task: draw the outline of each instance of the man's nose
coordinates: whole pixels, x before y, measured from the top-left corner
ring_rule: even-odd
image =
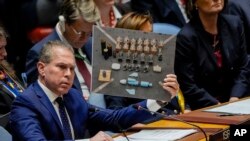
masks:
[[[6,57],[7,56],[7,52],[5,48],[4,48],[2,53],[3,57]]]
[[[72,72],[71,68],[67,68],[65,72],[65,75],[68,76],[74,75],[73,74],[73,70]]]

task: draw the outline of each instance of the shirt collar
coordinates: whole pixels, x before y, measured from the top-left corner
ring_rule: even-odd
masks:
[[[39,85],[45,93],[49,99],[51,103],[54,103],[56,99],[56,98],[60,97],[58,95],[54,93],[50,90],[43,84],[42,83],[39,79],[38,82]]]
[[[121,14],[115,6],[112,7],[114,12],[115,18],[116,20],[121,18],[123,16]]]
[[[60,24],[58,23],[57,22],[55,29],[61,41],[69,45],[73,48],[69,43],[65,37],[64,37],[62,32],[60,28]]]

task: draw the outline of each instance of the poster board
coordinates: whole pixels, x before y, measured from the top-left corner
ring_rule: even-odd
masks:
[[[175,35],[169,35],[154,33],[148,33],[140,31],[124,29],[104,27],[94,26],[93,29],[92,64],[92,85],[91,90],[102,94],[143,99],[152,99],[169,101],[171,96],[167,91],[162,88],[162,82],[166,75],[173,72],[175,49],[175,43],[176,39]]]

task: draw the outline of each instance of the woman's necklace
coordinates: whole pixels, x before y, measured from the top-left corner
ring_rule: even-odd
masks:
[[[217,37],[217,34],[216,34],[214,35],[213,36],[213,45],[212,43],[213,48],[216,48],[217,44],[218,46],[219,41]]]
[[[111,8],[110,12],[109,13],[109,22],[106,22],[102,21],[102,25],[105,27],[114,27],[116,23],[115,16],[113,9]]]

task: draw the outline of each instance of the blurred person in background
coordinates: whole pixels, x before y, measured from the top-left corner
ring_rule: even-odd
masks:
[[[166,23],[175,25],[181,28],[182,27],[188,22],[188,20],[186,12],[185,13],[186,0],[131,0],[131,7],[133,11],[138,11],[136,12],[144,13],[149,12],[153,19],[153,23]]]
[[[250,33],[250,1],[248,0],[228,0],[228,3],[225,8],[225,13],[229,13],[230,14],[239,16],[242,21],[244,26],[244,30],[246,39],[246,43],[247,49],[248,54],[250,54],[250,39],[249,41]]]
[[[77,65],[75,68],[75,73],[76,73],[73,85],[73,87],[81,91],[85,99],[88,99],[90,92],[89,93],[90,88],[92,67],[91,65],[92,51],[92,47],[91,40],[90,36],[92,35],[92,27],[100,18],[99,10],[98,9],[93,1],[94,0],[64,0],[60,9],[59,15],[59,20],[53,32],[45,38],[33,46],[29,51],[27,55],[26,64],[26,72],[28,80],[28,84],[32,83],[32,82],[36,81],[38,74],[37,70],[36,65],[38,61],[38,56],[44,44],[52,40],[60,40],[69,45],[75,50],[75,54]]]
[[[21,83],[15,74],[15,72],[6,60],[5,60],[7,56],[6,48],[5,48],[7,44],[7,38],[8,36],[3,26],[1,24],[0,27],[0,115],[3,114],[10,112],[11,105],[14,98],[18,96],[23,92],[24,88],[21,84]]]

